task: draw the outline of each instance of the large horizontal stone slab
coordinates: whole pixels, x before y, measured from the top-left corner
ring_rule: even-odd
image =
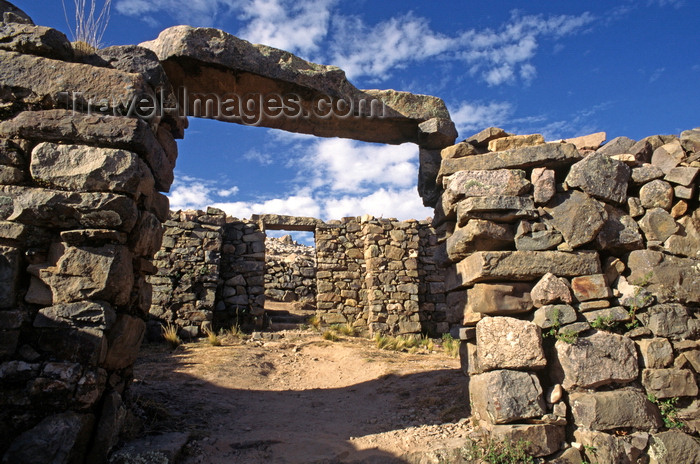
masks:
[[[635,250],[630,253],[627,264],[631,272],[628,281],[633,284],[645,283],[644,288],[653,294],[659,302],[700,303],[700,271],[697,264],[697,260],[668,255],[658,251],[648,250]]]
[[[44,227],[48,226],[67,229],[86,228],[109,228],[121,230],[127,232],[133,228],[136,222],[138,213],[135,202],[126,196],[109,193],[76,193],[45,189],[17,187],[4,187],[0,192],[6,192],[13,197],[13,211],[9,220],[25,224]]]
[[[478,219],[473,219],[468,221],[465,226],[456,228],[452,235],[446,240],[446,249],[448,257],[452,262],[457,262],[468,256],[468,254],[478,250],[482,251],[506,249],[512,247],[514,236],[514,226],[510,224],[500,223]]]
[[[318,225],[324,224],[323,220],[310,217],[301,217],[284,215],[270,214],[264,214],[260,215],[252,215],[250,220],[259,224],[261,230],[279,230],[302,231],[314,231]]]
[[[0,49],[4,50],[36,55],[63,60],[71,60],[73,57],[73,50],[70,42],[64,34],[54,29],[47,27],[28,24],[6,22],[4,23],[0,22]]]
[[[474,253],[454,266],[454,281],[455,287],[483,281],[504,280],[533,281],[550,272],[558,276],[572,276],[601,273],[601,267],[597,252],[583,251],[570,253],[555,251],[485,251]]]
[[[526,218],[533,219],[537,217],[537,211],[534,204],[533,198],[529,196],[502,196],[495,195],[491,196],[469,197],[458,202],[456,207],[457,221],[461,227],[471,219],[478,219],[491,220],[497,222],[513,222],[520,219]]]
[[[548,143],[539,146],[525,147],[499,152],[468,156],[461,158],[443,160],[438,175],[438,184],[442,184],[443,177],[451,175],[459,171],[472,170],[517,169],[524,169],[543,166],[552,167],[570,165],[582,158],[574,144]]]
[[[252,44],[218,29],[175,26],[162,31],[157,39],[139,45],[155,52],[160,59],[173,88],[187,88],[188,100],[179,102],[191,116],[210,117],[218,120],[276,128],[324,137],[342,137],[374,142],[397,144],[407,142],[419,143],[422,134],[417,125],[433,118],[449,120],[449,114],[443,101],[439,98],[389,90],[358,90],[347,80],[344,71],[336,67],[308,62],[288,52],[263,45]],[[219,103],[229,98],[243,97],[247,95],[273,95],[298,98],[288,111],[262,111],[262,102],[258,100],[256,110],[247,117],[245,111],[218,111]],[[202,108],[207,100],[215,103],[207,116]],[[344,102],[333,110],[324,103],[334,104]],[[274,103],[275,108],[281,108],[280,103]]]
[[[592,388],[609,384],[630,382],[636,379],[638,374],[638,360],[635,345],[630,338],[615,334],[604,332],[596,332],[590,336],[578,338],[574,343],[567,343],[560,340],[555,343],[556,359],[553,368],[553,378],[567,390],[573,387]]]
[[[130,150],[139,154],[151,169],[158,189],[167,192],[172,184],[175,159],[169,159],[148,124],[139,118],[134,118],[77,113],[67,110],[56,109],[41,111],[30,111],[20,113],[12,119],[0,123],[0,136],[9,138],[16,137],[32,140],[67,143],[74,143]]]
[[[536,375],[532,373],[510,370],[497,370],[472,376],[470,382],[470,396],[473,407],[473,412],[479,419],[488,421],[493,424],[503,424],[539,416],[545,413],[542,388]]]
[[[478,283],[467,290],[467,311],[473,313],[478,313],[490,315],[497,315],[501,316],[528,312],[533,309],[533,303],[530,294],[533,285],[527,283]]]
[[[649,368],[642,371],[641,381],[647,392],[653,395],[657,398],[668,398],[689,396],[696,397],[698,393],[698,386],[693,372],[688,369],[677,369],[673,368],[669,369],[657,369]]]
[[[528,193],[531,188],[531,183],[526,179],[524,170],[512,169],[502,169],[500,170],[490,170],[461,171],[443,179],[445,186],[445,191],[451,195],[457,200],[466,197],[472,197],[498,195],[503,196],[516,196]]]
[[[583,393],[571,393],[569,399],[574,421],[578,426],[597,431],[602,431],[620,428],[632,428],[640,430],[648,430],[654,428],[658,428],[661,424],[659,413],[642,392],[630,388],[610,391]]]

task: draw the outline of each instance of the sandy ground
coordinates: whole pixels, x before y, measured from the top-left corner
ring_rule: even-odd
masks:
[[[132,395],[147,417],[145,432],[186,432],[186,452],[177,461],[187,463],[339,463],[343,462],[394,463],[418,462],[417,456],[431,450],[459,448],[470,429],[469,421],[459,419],[468,415],[465,378],[459,369],[459,361],[440,352],[417,354],[378,350],[370,340],[346,337],[334,342],[325,340],[316,331],[279,331],[276,339],[243,340],[230,337],[222,340],[223,346],[212,346],[205,340],[187,344],[171,350],[163,344],[146,345],[135,367]]]

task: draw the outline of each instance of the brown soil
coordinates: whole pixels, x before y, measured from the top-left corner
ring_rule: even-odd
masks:
[[[182,463],[316,463],[361,462],[391,463],[418,462],[417,456],[432,450],[459,448],[470,429],[468,421],[459,419],[468,415],[468,400],[465,396],[466,379],[459,369],[459,361],[440,352],[417,354],[379,350],[367,339],[345,337],[335,342],[324,340],[318,332],[295,330],[264,335],[276,339],[244,340],[229,336],[222,340],[222,346],[211,346],[206,340],[185,344],[171,351],[163,344],[146,345],[135,367],[135,382],[131,389],[133,397],[147,419],[144,433],[188,432],[190,437]]]

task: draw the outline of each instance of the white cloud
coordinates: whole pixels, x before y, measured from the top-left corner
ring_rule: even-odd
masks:
[[[309,184],[315,189],[326,187],[333,191],[346,192],[363,192],[379,186],[394,187],[406,187],[416,184],[418,149],[413,144],[393,145],[383,145],[358,142],[346,139],[324,139],[314,143],[309,154],[302,159],[302,164],[314,167],[313,178]],[[307,176],[307,172],[302,172],[302,176]]]
[[[326,218],[340,218],[350,216],[359,216],[365,214],[370,214],[376,217],[394,217],[400,220],[413,219],[424,219],[432,216],[434,210],[424,207],[415,188],[399,189],[386,189],[382,188],[366,196],[346,196],[328,199],[324,203],[324,210]]]
[[[227,197],[235,195],[239,192],[239,188],[236,186],[234,186],[228,189],[223,189],[216,191],[217,195],[223,197]]]
[[[217,202],[212,205],[223,210],[229,215],[238,218],[249,218],[254,214],[277,214],[299,216],[321,217],[321,208],[317,200],[307,195],[293,195],[286,198],[276,198],[258,202]]]
[[[661,7],[670,6],[676,9],[678,9],[685,5],[685,0],[648,0],[647,5],[657,5]]]
[[[247,23],[239,32],[240,37],[255,43],[261,43],[295,53],[306,54],[318,52],[320,44],[327,34],[331,15],[331,7],[335,4],[335,0],[246,0],[237,2],[240,10],[238,18]]]
[[[230,186],[223,188],[219,185],[221,182],[187,176],[182,176],[176,173],[176,177],[168,196],[170,200],[170,210],[204,209],[208,206],[210,206],[219,198],[224,198],[236,195],[239,191],[238,186]]]
[[[507,102],[496,102],[484,103],[463,102],[454,110],[450,110],[451,117],[459,133],[463,135],[467,132],[479,131],[490,126],[502,126],[507,122],[513,111],[512,105]]]
[[[655,69],[649,78],[649,83],[652,83],[658,80],[662,75],[665,71],[666,67],[663,67]]]
[[[257,162],[263,166],[269,165],[273,163],[273,158],[270,154],[261,152],[257,150],[250,150],[243,155],[244,159]]]

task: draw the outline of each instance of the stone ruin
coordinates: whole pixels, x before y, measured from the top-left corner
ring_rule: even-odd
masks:
[[[165,30],[157,40],[137,46],[110,47],[88,55],[77,55],[62,32],[36,25],[20,9],[0,0],[0,386],[0,453],[3,463],[103,462],[116,443],[126,414],[124,400],[142,339],[156,317],[175,321],[194,335],[207,323],[243,310],[260,315],[265,296],[264,221],[231,219],[218,210],[171,213],[165,195],[172,182],[178,139],[183,137],[189,115],[246,123],[248,115],[216,112],[218,95],[274,92],[299,94],[306,118],[260,116],[259,125],[325,136],[339,136],[386,143],[418,143],[420,163],[418,189],[426,204],[435,207],[434,221],[392,221],[365,217],[315,223],[317,309],[330,322],[342,321],[385,333],[452,332],[462,340],[462,358],[475,420],[494,437],[529,441],[529,452],[553,462],[698,463],[700,344],[700,221],[697,174],[700,169],[700,127],[675,136],[651,136],[637,142],[620,136],[606,143],[604,134],[547,143],[539,135],[515,136],[493,127],[454,145],[457,134],[441,99],[399,92],[355,89],[339,69],[306,62],[286,52],[248,43],[220,31],[179,26]],[[323,98],[353,103],[354,117],[316,117],[313,104]],[[660,407],[676,400],[674,417]]]

